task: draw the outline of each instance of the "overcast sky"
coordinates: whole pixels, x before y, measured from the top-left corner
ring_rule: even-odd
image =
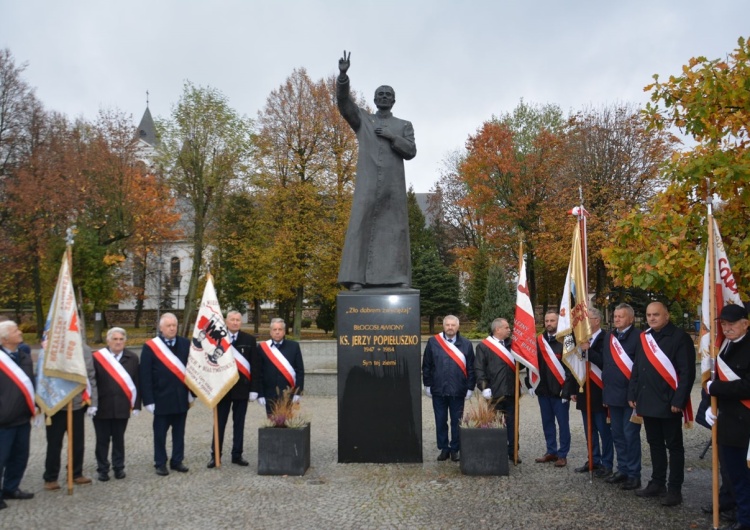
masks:
[[[447,154],[461,147],[487,118],[512,111],[521,99],[533,104],[556,103],[566,112],[616,103],[645,104],[648,95],[642,90],[657,72],[663,79],[678,73],[691,57],[723,58],[736,47],[738,36],[750,37],[750,3],[746,0],[620,0],[458,1],[436,0],[365,1],[313,0],[136,0],[122,1],[0,0],[0,47],[9,47],[18,64],[28,62],[25,77],[47,108],[93,120],[101,107],[116,108],[132,115],[136,126],[146,106],[146,90],[150,92],[150,108],[154,117],[167,117],[181,94],[184,80],[221,90],[239,113],[255,119],[271,90],[278,87],[295,68],[303,66],[314,80],[337,73],[337,62],[344,49],[352,51],[350,75],[353,88],[368,98],[379,84],[390,84],[397,92],[395,115],[413,122],[419,154],[406,165],[407,180],[420,193],[432,189]]]

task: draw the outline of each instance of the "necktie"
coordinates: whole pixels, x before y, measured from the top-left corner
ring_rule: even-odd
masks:
[[[274,342],[273,341],[273,346],[277,348],[280,346],[280,343]]]
[[[232,344],[234,344],[236,340],[237,335],[236,334],[232,334],[231,340]]]
[[[172,339],[170,339],[166,341],[168,347],[172,348],[174,344],[174,340]]]
[[[624,332],[619,332],[618,330],[617,336],[618,340],[622,340],[623,339],[625,334]]]

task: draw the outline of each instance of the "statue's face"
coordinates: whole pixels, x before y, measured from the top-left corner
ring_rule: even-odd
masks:
[[[389,86],[385,85],[380,87],[375,91],[374,102],[377,108],[381,110],[390,110],[395,103],[395,91]]]

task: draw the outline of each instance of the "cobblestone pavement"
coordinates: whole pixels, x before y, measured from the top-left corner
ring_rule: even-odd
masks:
[[[702,461],[698,458],[711,434],[701,426],[685,431],[686,469],[683,506],[663,508],[657,500],[641,498],[572,470],[586,460],[581,414],[571,408],[572,447],[567,468],[559,469],[533,461],[545,451],[537,400],[525,396],[521,401],[520,455],[524,463],[511,468],[509,477],[467,477],[460,474],[458,463],[437,462],[432,408],[429,399],[423,396],[423,464],[337,464],[337,401],[335,397],[303,397],[303,410],[312,421],[312,465],[304,477],[257,476],[257,429],[264,415],[260,407],[252,403],[248,412],[245,441],[245,456],[252,464],[244,468],[227,462],[219,469],[207,469],[212,425],[211,412],[199,403],[189,413],[186,438],[186,460],[190,473],[157,477],[152,466],[151,416],[146,412],[131,420],[126,435],[126,479],[75,487],[74,493],[43,491],[44,428],[32,428],[31,458],[21,487],[35,493],[35,499],[24,501],[8,500],[8,509],[0,511],[1,528],[245,528],[261,529],[282,528],[469,528],[584,529],[607,528],[711,528],[710,517],[701,513],[699,507],[711,501],[710,451]],[[95,478],[94,428],[87,418],[84,474]],[[651,474],[648,448],[642,431],[644,454],[643,485]],[[693,388],[693,403],[697,409],[699,388]]]

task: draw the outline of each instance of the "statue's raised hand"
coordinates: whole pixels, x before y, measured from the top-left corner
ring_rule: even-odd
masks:
[[[350,66],[350,58],[351,52],[347,53],[345,49],[342,57],[339,61],[338,65],[341,76],[345,76]]]

